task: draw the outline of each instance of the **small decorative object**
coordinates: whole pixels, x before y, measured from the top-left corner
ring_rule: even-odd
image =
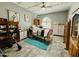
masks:
[[[25,13],[24,15],[24,21],[27,21],[28,23],[29,19],[29,15],[28,17]]]
[[[15,21],[15,22],[19,21],[19,14],[13,11],[9,10],[8,11],[8,15],[9,21]]]

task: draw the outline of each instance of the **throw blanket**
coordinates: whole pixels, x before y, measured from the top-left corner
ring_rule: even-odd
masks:
[[[34,35],[38,35],[43,37],[47,37],[45,36],[49,35],[49,33],[51,29],[45,28],[39,28],[35,26],[31,26],[31,28],[28,28],[32,30],[32,33],[30,34]],[[30,31],[29,30],[29,32],[30,32]]]

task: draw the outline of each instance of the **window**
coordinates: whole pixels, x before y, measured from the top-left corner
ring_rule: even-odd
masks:
[[[51,28],[51,19],[49,17],[45,17],[42,21],[42,26],[45,28]]]

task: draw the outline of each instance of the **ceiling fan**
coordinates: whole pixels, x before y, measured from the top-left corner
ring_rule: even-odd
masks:
[[[53,6],[46,6],[46,3],[45,5],[46,2],[42,2],[42,4],[41,8],[51,8]]]
[[[38,3],[34,5],[27,7],[27,9],[30,8],[35,7],[46,8],[51,8],[53,6],[48,5],[47,2],[40,2],[42,3]],[[17,2],[17,4],[21,4],[23,2]]]
[[[40,3],[36,3],[38,4],[28,7],[29,8],[35,7],[46,8],[51,8],[53,6],[47,6],[46,2],[42,2]]]

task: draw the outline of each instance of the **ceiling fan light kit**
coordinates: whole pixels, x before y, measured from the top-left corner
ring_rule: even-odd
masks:
[[[40,8],[43,10],[45,10],[45,8]]]

